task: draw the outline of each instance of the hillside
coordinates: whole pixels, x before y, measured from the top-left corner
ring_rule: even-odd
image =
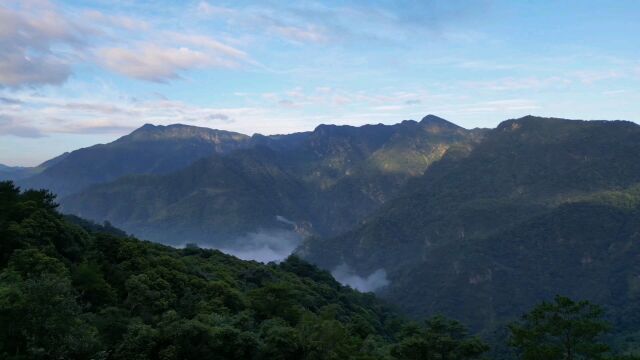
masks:
[[[70,152],[64,155],[35,175],[19,181],[20,185],[29,188],[45,188],[61,196],[81,191],[89,186],[114,180],[126,175],[143,174],[165,174],[184,167],[199,159],[220,153],[225,153],[249,146],[250,137],[242,134],[183,125],[156,126],[148,124],[108,144],[100,144]]]
[[[69,154],[65,153],[63,154],[48,160],[34,167],[7,166],[7,165],[0,164],[0,180],[6,180],[15,181],[24,179],[38,174],[62,160]]]
[[[142,237],[175,245],[182,245],[186,243],[205,242],[210,238],[228,240],[251,229],[266,227],[273,229],[290,229],[290,225],[277,219],[275,215],[286,214],[296,219],[307,217],[300,205],[305,202],[306,189],[302,183],[294,178],[274,161],[274,152],[265,146],[236,152],[227,156],[215,156],[200,160],[183,170],[164,176],[141,176],[124,178],[108,184],[96,186],[85,192],[65,198],[63,202],[65,211],[90,219],[107,220],[129,232],[133,232]],[[219,241],[218,245],[225,245],[226,241]]]
[[[0,322],[12,325],[0,327],[0,357],[10,359],[36,358],[111,359],[331,359],[386,359],[404,321],[369,294],[362,294],[342,286],[328,274],[296,258],[277,264],[264,265],[240,260],[216,251],[189,247],[179,250],[122,236],[117,230],[75,219],[83,228],[70,222],[57,213],[51,196],[44,192],[29,191],[22,193],[9,182],[1,182],[0,188]]]
[[[488,330],[520,314],[532,304],[559,293],[596,301],[616,309],[616,321],[632,328],[640,323],[640,319],[628,314],[637,313],[639,260],[638,234],[640,230],[637,186],[640,182],[640,126],[629,122],[577,121],[548,118],[525,117],[521,119],[506,121],[487,133],[483,141],[474,147],[450,152],[421,177],[410,182],[396,199],[390,201],[358,227],[338,237],[309,239],[299,251],[300,255],[326,269],[347,265],[363,278],[381,269],[387,272],[390,283],[380,294],[416,317],[439,313],[459,319],[477,329]]]
[[[33,175],[35,171],[35,168],[27,167],[18,167],[8,166],[0,163],[0,180],[15,180],[24,178]]]
[[[428,116],[420,122],[407,121],[394,125],[367,125],[362,127],[321,125],[312,132],[273,137],[253,136],[253,147],[203,159],[185,168],[166,175],[126,177],[113,182],[95,186],[60,200],[64,211],[101,222],[107,220],[117,226],[144,238],[169,244],[196,242],[220,247],[232,243],[253,241],[257,238],[292,237],[292,245],[286,250],[290,252],[302,235],[335,235],[350,228],[385,202],[394,197],[408,179],[422,174],[428,166],[442,157],[449,147],[474,142],[481,136],[481,131],[469,131],[434,116]]]

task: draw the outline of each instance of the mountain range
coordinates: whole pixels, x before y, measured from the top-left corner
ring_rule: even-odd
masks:
[[[65,153],[61,155],[46,161],[37,166],[33,167],[11,166],[0,164],[0,180],[19,180],[29,178],[34,176],[44,171],[49,167],[55,165],[59,161],[65,158],[68,153]]]
[[[363,276],[383,268],[388,275],[389,284],[380,294],[416,317],[443,314],[460,319],[477,330],[487,330],[517,316],[533,303],[561,294],[609,305],[617,323],[638,324],[638,313],[640,261],[640,126],[630,122],[577,121],[549,118],[526,117],[504,122],[486,133],[483,141],[464,151],[449,152],[421,176],[412,180],[396,198],[386,203],[362,224],[337,237],[308,239],[298,254],[330,270],[344,264]]]
[[[394,125],[366,125],[361,127],[321,125],[312,131],[285,135],[247,135],[181,125],[159,126],[147,125],[113,142],[68,153],[36,174],[17,181],[23,187],[46,187],[59,195],[62,211],[100,222],[107,221],[139,237],[171,245],[194,243],[220,248],[232,254],[266,261],[280,259],[295,250],[297,255],[332,272],[337,279],[363,290],[372,290],[416,318],[440,313],[460,320],[486,335],[540,301],[560,294],[608,305],[611,318],[631,335],[640,323],[640,247],[640,125],[625,121],[583,121],[529,116],[505,121],[493,129],[465,129],[431,114],[420,121],[407,120]]]
[[[58,157],[54,164],[47,166],[36,174],[19,182],[22,186],[28,188],[45,188],[56,193],[60,197],[83,190],[92,185],[111,181],[127,175],[138,174],[165,174],[188,165],[198,159],[221,153],[225,153],[247,146],[250,137],[237,133],[183,125],[157,126],[147,124],[128,135],[108,144],[100,144],[70,152]]]
[[[58,193],[63,210],[98,222],[107,221],[140,237],[168,244],[178,245],[192,242],[224,247],[249,234],[280,234],[284,231],[301,236],[313,235],[332,236],[348,229],[393,196],[408,179],[419,175],[452,146],[465,146],[481,137],[482,131],[464,129],[435,116],[427,116],[421,122],[407,121],[394,125],[369,125],[360,127],[321,125],[311,132],[276,136],[255,135],[250,137],[181,126],[158,127],[146,126],[110,144],[79,150],[68,155],[64,162],[20,183],[26,187],[44,187]]]

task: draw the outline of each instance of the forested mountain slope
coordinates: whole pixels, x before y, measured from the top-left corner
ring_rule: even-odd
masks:
[[[109,144],[100,144],[70,152],[37,174],[18,182],[28,188],[45,188],[61,196],[80,191],[91,185],[111,181],[126,175],[139,174],[164,174],[184,167],[199,159],[220,153],[225,153],[249,146],[251,138],[246,135],[224,131],[183,125],[157,126],[148,124]]]
[[[309,239],[298,253],[329,270],[345,263],[363,276],[383,268],[387,273],[391,284],[380,294],[417,316],[441,313],[462,320],[477,329],[487,329],[521,313],[532,304],[555,294],[563,294],[589,299],[612,306],[618,322],[638,327],[638,307],[640,265],[640,196],[640,126],[629,122],[576,121],[548,118],[525,117],[521,119],[506,121],[487,133],[483,141],[473,148],[450,151],[421,177],[410,182],[399,196],[386,204],[359,227],[338,237]]]
[[[0,357],[8,359],[210,359],[355,360],[478,359],[490,349],[483,341],[470,335],[461,323],[437,316],[421,324],[405,320],[380,302],[371,294],[362,294],[340,285],[328,274],[294,256],[281,263],[262,264],[243,261],[215,250],[206,250],[193,246],[177,249],[138,240],[109,225],[102,226],[73,216],[63,216],[57,212],[53,195],[44,191],[21,191],[9,182],[0,182],[0,323]],[[501,359],[512,359],[517,352],[564,354],[567,347],[579,341],[576,354],[612,355],[602,337],[608,328],[599,307],[587,302],[574,302],[567,298],[556,297],[553,303],[541,303],[511,329],[516,352],[499,350],[493,354]],[[624,335],[607,338],[629,355],[633,350],[628,330]],[[571,331],[571,341],[558,341],[561,328]],[[635,360],[633,356],[609,356],[613,360]]]
[[[189,247],[179,250],[123,236],[115,229],[98,226],[76,219],[84,228],[71,223],[56,212],[52,197],[45,192],[29,191],[22,193],[9,182],[0,182],[0,323],[0,357],[10,359],[55,358],[98,359],[390,359],[390,351],[404,321],[369,294],[362,294],[339,285],[329,274],[295,258],[276,264],[265,265],[242,261],[216,251]]]
[[[270,137],[254,136],[252,147],[210,157],[168,175],[128,177],[109,183],[92,187],[80,193],[62,199],[62,210],[101,222],[107,220],[128,231],[145,238],[171,244],[197,242],[219,245],[249,233],[282,229],[303,234],[333,235],[350,228],[397,193],[408,179],[419,175],[453,146],[466,146],[477,141],[483,135],[481,130],[470,131],[434,116],[427,116],[421,122],[407,121],[394,125],[368,125],[360,127],[321,125],[312,132]]]

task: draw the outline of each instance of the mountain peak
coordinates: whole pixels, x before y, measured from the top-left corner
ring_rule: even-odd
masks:
[[[420,124],[425,126],[443,128],[453,129],[457,129],[461,128],[461,127],[449,121],[435,115],[429,114],[422,118]]]
[[[560,129],[557,126],[577,124],[583,122],[582,120],[574,120],[549,117],[543,117],[531,115],[527,115],[516,119],[505,120],[498,125],[496,129],[505,131],[506,130],[526,129],[531,130],[537,129],[542,130],[547,128],[556,132]]]
[[[131,133],[119,139],[120,142],[129,141],[171,140],[186,139],[196,139],[210,141],[217,143],[224,140],[237,140],[241,141],[251,139],[246,135],[238,133],[220,130],[182,124],[160,125],[146,124]]]

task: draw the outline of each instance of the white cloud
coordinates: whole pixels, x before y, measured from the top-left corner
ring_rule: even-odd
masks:
[[[579,71],[573,74],[578,80],[584,84],[589,85],[601,81],[621,78],[623,74],[619,71],[613,70],[605,70],[603,71]]]
[[[227,7],[211,5],[211,4],[205,1],[200,1],[196,8],[198,13],[201,15],[210,16],[220,16],[225,15],[227,16],[236,14],[236,11],[232,9]]]
[[[210,68],[227,68],[239,66],[241,62],[250,62],[246,53],[209,36],[199,34],[161,31],[145,20],[121,14],[109,14],[95,10],[80,10],[76,13],[66,13],[47,1],[12,2],[12,7],[0,6],[0,87],[18,88],[46,85],[61,85],[72,75],[74,65],[85,62],[95,62],[114,72],[137,79],[160,82],[180,77],[181,72],[191,69]]]
[[[230,124],[235,122],[236,121],[229,116],[229,115],[221,113],[212,113],[205,117],[206,121],[219,122],[226,124]]]
[[[197,47],[209,52],[216,57],[224,56],[236,59],[246,59],[247,55],[245,52],[223,43],[208,36],[193,34],[167,33],[166,36],[176,43],[189,45]]]
[[[327,42],[329,39],[328,35],[320,28],[316,26],[310,26],[302,27],[292,26],[274,25],[269,27],[270,31],[275,34],[277,34],[291,41],[302,43],[320,43]]]
[[[209,63],[210,59],[204,53],[186,48],[178,48],[164,47],[148,44],[137,49],[121,48],[105,48],[98,51],[99,60],[104,66],[112,71],[131,77],[139,79],[160,82],[179,77],[178,73],[183,70],[193,68],[202,67]]]
[[[27,56],[25,51],[18,49],[16,53],[5,53],[0,55],[0,86],[4,86],[14,88],[25,86],[32,86],[48,84],[53,85],[58,85],[63,83],[67,80],[71,73],[71,69],[69,63],[52,55],[39,55]]]
[[[123,15],[111,15],[95,10],[86,10],[83,15],[85,19],[95,25],[100,25],[107,28],[115,28],[133,31],[147,31],[152,27],[149,23],[143,20]]]
[[[179,123],[218,128],[250,134],[257,132],[268,134],[292,130],[308,130],[307,125],[297,117],[278,114],[271,109],[256,107],[241,107],[229,108],[191,105],[178,101],[166,100],[151,95],[149,99],[125,100],[118,94],[104,96],[98,95],[89,95],[84,99],[69,100],[63,97],[42,97],[25,92],[15,94],[2,108],[5,121],[2,133],[18,133],[18,124],[24,128],[35,129],[42,135],[65,134],[106,134],[123,135],[146,123],[162,125]],[[9,118],[13,121],[9,124],[5,123]],[[27,134],[23,129],[19,133]]]
[[[237,257],[244,260],[252,260],[264,263],[273,262],[280,262],[290,255],[300,243],[301,239],[300,235],[293,231],[272,229],[248,234],[231,241],[229,246],[218,249],[223,252]],[[207,244],[198,244],[202,246],[207,247]]]
[[[539,89],[553,87],[563,87],[572,84],[572,79],[565,77],[558,76],[544,77],[535,77],[531,76],[522,78],[510,77],[495,80],[481,81],[473,81],[465,82],[464,84],[467,88],[500,91],[509,91],[535,89]]]
[[[496,100],[479,102],[471,104],[461,104],[461,106],[456,110],[461,113],[500,113],[518,111],[525,111],[538,109],[539,107],[534,101],[523,99],[507,99],[505,100]]]
[[[354,105],[365,105],[370,108],[376,110],[399,110],[413,107],[422,103],[424,99],[434,97],[423,89],[415,91],[389,91],[389,93],[380,93],[364,91],[351,91],[337,88],[325,87],[316,87],[310,90],[307,90],[300,87],[297,87],[291,90],[279,92],[269,92],[259,95],[264,99],[288,108],[323,107],[343,108]],[[246,97],[252,94],[241,94]]]
[[[7,7],[0,6],[0,87],[18,88],[25,86],[35,86],[49,84],[58,85],[66,81],[71,73],[71,62],[70,55],[74,49],[81,47],[85,34],[92,33],[79,24],[68,20],[51,5],[47,2],[24,2],[23,6],[11,9]],[[67,51],[59,51],[60,47]]]
[[[254,6],[237,9],[214,5],[204,1],[201,1],[196,8],[197,13],[202,16],[220,18],[225,20],[235,27],[239,26],[245,30],[258,31],[265,34],[299,44],[318,43],[324,43],[328,41],[330,37],[326,28],[320,24],[314,23],[308,19],[296,15],[288,9],[275,7],[258,7]]]
[[[215,68],[232,68],[240,66],[244,62],[250,62],[245,52],[210,37],[197,34],[183,34],[172,32],[162,33],[162,40],[151,42],[141,42],[128,47],[110,47],[99,49],[96,56],[98,62],[110,70],[123,75],[142,80],[157,82],[163,82],[180,77],[181,72],[192,69]]]
[[[471,81],[463,82],[463,85],[468,88],[499,91],[536,90],[552,88],[564,88],[572,85],[579,84],[590,85],[602,81],[621,78],[629,71],[615,70],[585,70],[572,72],[560,75],[544,77],[533,76],[523,77],[507,77],[494,80],[480,81]]]
[[[0,114],[0,136],[12,135],[13,136],[27,138],[40,138],[45,136],[40,130],[34,127],[24,125],[20,123],[20,119],[11,116]]]
[[[390,281],[388,280],[386,271],[382,268],[378,269],[367,276],[360,276],[346,264],[344,263],[337,267],[331,272],[335,279],[344,285],[349,286],[362,292],[372,292],[389,285]]]

